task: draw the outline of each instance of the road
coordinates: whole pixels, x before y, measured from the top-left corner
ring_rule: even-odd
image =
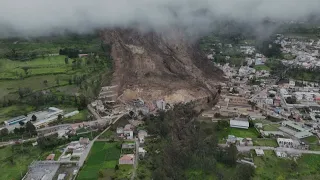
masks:
[[[92,146],[97,139],[98,139],[100,135],[104,134],[111,126],[108,127],[97,136],[92,140],[90,142],[87,146],[84,151],[80,157],[79,162],[79,167],[82,167],[92,147]],[[118,117],[113,123],[113,124],[117,121],[124,115],[126,114],[124,113],[125,114],[118,115]]]
[[[261,146],[237,146],[238,151],[241,152],[247,152],[254,149],[271,150],[276,150],[282,152],[286,152],[290,154],[291,153],[310,154],[320,154],[320,151],[316,151],[304,150],[288,148],[276,147],[278,148],[273,147]]]
[[[135,162],[133,166],[134,166],[134,168],[131,178],[131,180],[134,180],[135,176],[136,178],[136,173],[138,165],[139,157],[139,139],[137,138],[135,138],[135,143],[136,147],[135,150],[136,148],[135,153]]]

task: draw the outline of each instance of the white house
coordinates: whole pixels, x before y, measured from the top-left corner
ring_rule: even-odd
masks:
[[[133,139],[133,129],[131,124],[127,124],[127,126],[126,124],[123,130],[124,135],[126,138],[127,139]]]
[[[249,124],[248,119],[244,118],[233,118],[235,119],[230,119],[230,127],[235,128],[247,129],[249,128]]]
[[[147,136],[147,132],[144,130],[139,130],[138,134],[138,138],[141,145],[142,144],[145,142],[145,137]]]
[[[259,156],[264,156],[264,151],[261,149],[255,149],[255,151],[258,157]]]
[[[278,138],[277,137],[277,142],[279,146],[280,147],[293,148],[294,146],[293,140],[292,139]]]

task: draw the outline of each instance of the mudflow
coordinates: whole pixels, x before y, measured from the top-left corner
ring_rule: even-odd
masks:
[[[198,99],[216,97],[217,91],[217,86],[223,79],[223,72],[217,68],[202,54],[195,44],[185,40],[185,36],[178,32],[162,33],[143,33],[130,29],[118,29],[114,30],[104,30],[102,34],[105,43],[112,45],[111,55],[114,61],[114,69],[112,85],[118,85],[117,93],[122,100],[128,100],[140,98],[146,101],[152,101],[162,99],[169,103],[187,102]]]

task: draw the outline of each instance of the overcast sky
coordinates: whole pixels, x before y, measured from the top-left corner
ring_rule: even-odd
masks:
[[[148,27],[160,29],[176,24],[189,28],[206,27],[207,24],[214,19],[231,18],[236,20],[249,21],[261,20],[263,18],[267,17],[278,20],[297,20],[310,14],[319,12],[320,0],[1,0],[0,9],[0,37],[16,35],[18,34],[27,36],[34,35],[44,35],[63,30],[69,30],[75,32],[88,32],[96,28],[115,27],[128,27],[134,23],[138,23],[144,27]],[[205,9],[207,13],[198,13],[201,11]]]

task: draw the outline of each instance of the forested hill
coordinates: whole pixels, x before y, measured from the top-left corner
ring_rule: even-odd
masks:
[[[147,131],[154,136],[146,141],[146,149],[149,155],[145,159],[139,162],[138,179],[147,179],[152,178],[156,180],[171,179],[179,180],[192,179],[239,179],[243,180],[250,179],[254,173],[254,168],[248,165],[241,165],[236,163],[238,153],[235,145],[225,149],[218,147],[218,138],[219,134],[227,124],[222,123],[212,124],[207,124],[199,123],[195,118],[199,115],[193,109],[193,104],[184,105],[180,104],[175,106],[172,110],[165,112],[160,112],[159,116],[153,116],[146,119]]]

